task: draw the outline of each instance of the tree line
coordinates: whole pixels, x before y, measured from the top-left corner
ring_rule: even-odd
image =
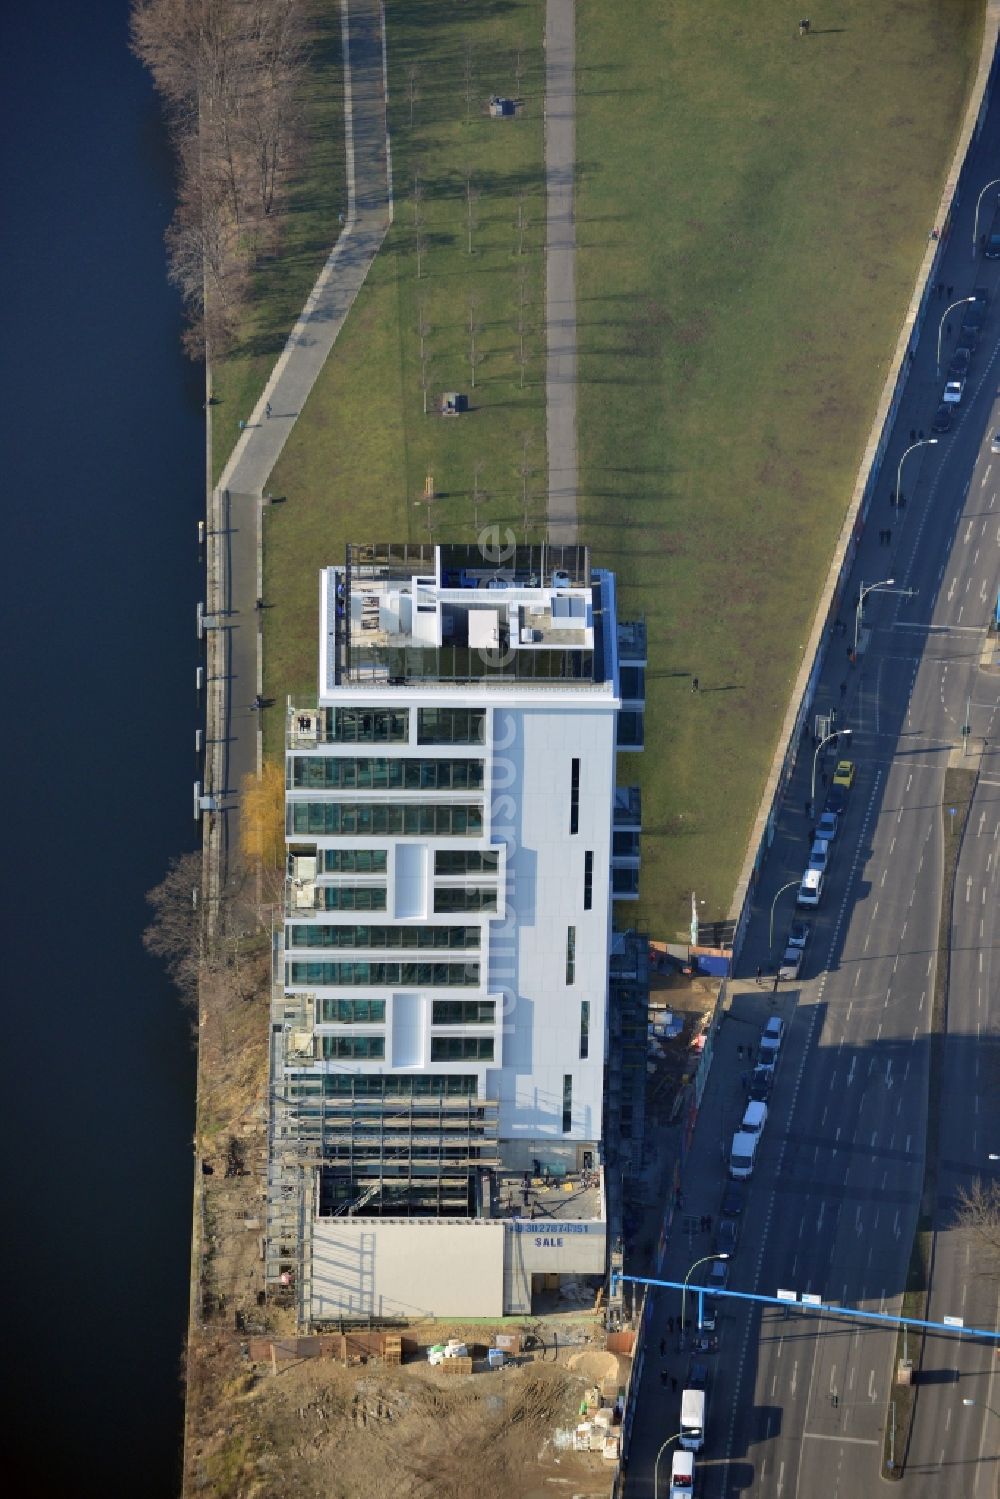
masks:
[[[187,315],[184,345],[192,357],[202,357],[207,346],[217,356],[231,347],[249,293],[249,276],[260,255],[272,247],[279,231],[287,171],[301,146],[303,126],[299,97],[307,62],[303,0],[132,0],[131,39],[133,51],[149,69],[164,104],[178,166],[177,205],[167,235],[170,280],[180,289]]]

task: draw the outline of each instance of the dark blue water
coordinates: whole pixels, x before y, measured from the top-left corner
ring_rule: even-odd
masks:
[[[0,59],[0,262],[3,314],[0,418],[3,746],[2,888],[4,1049],[2,1161],[5,1169],[2,1328],[4,1482],[20,1495],[171,1495],[177,1491],[181,1411],[179,1373],[187,1298],[194,1082],[190,1027],[158,965],[143,953],[144,891],[161,878],[168,856],[191,846],[195,670],[196,526],[203,495],[201,378],[179,351],[180,308],[164,277],[163,233],[171,210],[170,160],[149,78],[128,52],[126,0],[50,0],[44,5],[5,6]]]

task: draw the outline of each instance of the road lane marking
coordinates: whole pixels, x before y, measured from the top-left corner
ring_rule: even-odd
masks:
[[[814,1432],[802,1432],[802,1438],[804,1438],[857,1445],[880,1446],[878,1439],[859,1438],[833,1434]]]

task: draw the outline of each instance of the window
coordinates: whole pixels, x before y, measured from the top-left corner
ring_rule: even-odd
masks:
[[[481,804],[328,802],[295,801],[287,804],[286,819],[289,834],[305,833],[317,836],[458,836],[481,837],[483,832],[483,810]]]
[[[327,713],[325,742],[353,743],[406,742],[409,734],[409,710],[382,708],[334,708]]]
[[[580,762],[579,758],[573,758],[571,764],[571,792],[570,815],[570,834],[577,834],[579,829],[579,804],[580,782]]]
[[[434,949],[477,950],[481,944],[479,927],[457,926],[434,926],[331,925],[311,923],[307,924],[290,924],[288,928],[288,946],[294,948],[338,947],[364,949]]]
[[[434,896],[434,914],[453,914],[478,911],[488,913],[497,911],[497,891],[491,887],[435,887]]]
[[[431,1061],[454,1061],[467,1060],[492,1061],[494,1054],[494,1043],[492,1038],[440,1036],[431,1038]]]
[[[366,887],[338,886],[336,887],[323,887],[323,908],[327,910],[358,911],[384,911],[386,907],[386,887]]]
[[[585,851],[584,877],[584,896],[583,903],[585,911],[592,909],[593,883],[593,867],[594,855],[592,850]]]
[[[622,701],[642,701],[645,697],[645,669],[640,666],[621,666],[620,671],[620,693]]]
[[[324,869],[325,873],[385,873],[387,868],[387,849],[329,849],[323,851]]]
[[[374,999],[337,999],[325,998],[320,1001],[319,1012],[319,1023],[354,1024],[381,1024],[385,1022],[385,1001]]]
[[[638,832],[630,831],[614,831],[612,837],[612,853],[614,857],[638,858],[640,854],[640,836]]]
[[[383,1076],[376,1074],[344,1074],[330,1073],[318,1078],[311,1076],[308,1083],[302,1084],[293,1081],[290,1085],[291,1097],[312,1097],[314,1088],[319,1082],[323,1096],[347,1097],[379,1100],[393,1098],[430,1097],[441,1099],[446,1097],[477,1098],[478,1080],[475,1075],[424,1074],[419,1076]]]
[[[455,708],[418,709],[418,744],[471,744],[483,742],[484,732],[485,709]]]
[[[314,756],[294,755],[289,758],[287,777],[289,789],[476,790],[483,786],[484,762],[478,758],[446,759],[362,758],[350,756],[318,755]]]
[[[590,1001],[584,1000],[581,1004],[580,1033],[579,1055],[581,1059],[588,1059],[589,1053]]]
[[[495,1002],[491,1000],[456,1001],[434,1000],[432,1007],[432,1025],[493,1024],[495,1019]]]
[[[435,875],[463,875],[469,873],[493,873],[497,871],[499,855],[497,850],[438,850],[435,854]]]
[[[566,965],[565,969],[567,985],[572,985],[575,980],[576,942],[576,926],[569,926],[567,930],[566,953]]]
[[[569,1133],[572,1127],[572,1075],[564,1075],[563,1092],[562,1123],[562,1133]]]
[[[306,960],[286,963],[287,983],[293,986],[300,985],[343,986],[476,987],[479,983],[479,963],[407,962],[378,962],[365,960],[336,962]]]
[[[343,1036],[345,1035],[323,1035],[321,1039],[321,1054],[324,1059],[384,1059],[385,1051],[385,1041],[383,1037]]]

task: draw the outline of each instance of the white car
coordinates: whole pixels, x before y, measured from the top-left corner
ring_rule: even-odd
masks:
[[[991,441],[991,452],[995,454],[1000,453],[1000,431],[996,431],[993,435]]]
[[[943,401],[947,404],[957,404],[961,402],[965,386],[965,379],[954,379],[947,382],[944,388],[943,395]]]

